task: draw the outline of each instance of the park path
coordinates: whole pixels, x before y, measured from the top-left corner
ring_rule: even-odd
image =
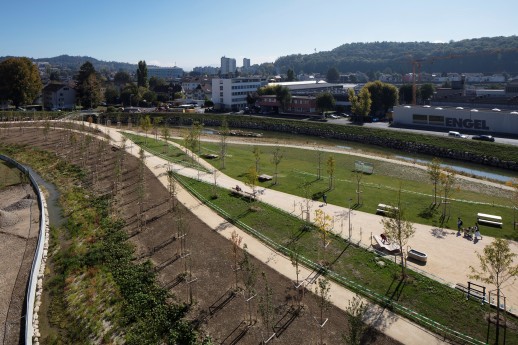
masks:
[[[231,234],[235,231],[243,238],[242,245],[246,244],[250,254],[293,281],[297,278],[290,259],[276,252],[252,236],[231,224],[221,217],[217,213],[194,197],[183,188],[179,186],[177,196],[178,200],[188,208],[205,223],[220,234],[230,240]],[[405,344],[427,345],[432,344],[447,344],[441,338],[418,325],[398,315],[375,304],[365,301],[369,305],[366,322],[385,334]],[[213,173],[200,172],[180,165],[170,164],[162,158],[146,153],[146,164],[158,179],[167,187],[167,170],[169,166],[179,174],[193,178],[199,178],[205,182],[214,183]],[[301,199],[288,194],[270,190],[266,190],[261,197],[261,201],[266,202],[288,211]],[[349,302],[356,294],[340,285],[330,281],[330,299],[333,304],[342,310],[346,310]],[[217,179],[217,185],[228,189],[242,183],[220,173]],[[103,131],[109,134],[112,140],[119,145],[122,141],[122,136],[117,130],[104,127]],[[128,140],[126,150],[131,154],[138,157],[138,147]],[[315,272],[302,267],[300,274],[301,279],[313,277]],[[211,171],[215,168],[200,159],[201,163]],[[328,205],[323,208],[327,212],[331,211],[332,205]],[[315,290],[316,284],[306,286],[310,290]],[[336,213],[345,211],[336,207]],[[246,186],[241,186],[246,190]]]

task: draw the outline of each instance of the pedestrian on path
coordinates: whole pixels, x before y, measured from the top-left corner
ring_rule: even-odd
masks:
[[[458,218],[457,224],[459,233],[461,229],[462,228],[463,222],[461,218],[459,216]]]
[[[323,199],[324,204],[327,205],[327,195],[324,193],[322,197]]]

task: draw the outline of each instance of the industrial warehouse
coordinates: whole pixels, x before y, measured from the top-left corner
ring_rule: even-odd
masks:
[[[422,106],[414,106],[407,105],[394,107],[393,118],[393,126],[414,127],[433,129],[444,129],[445,131],[454,130],[472,133],[518,135],[518,111],[514,110],[504,110],[495,108],[491,109],[471,109],[460,107],[433,107],[428,105]]]

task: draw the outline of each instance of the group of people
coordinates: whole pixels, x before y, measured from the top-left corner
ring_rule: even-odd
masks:
[[[459,216],[458,219],[457,223],[458,229],[458,235],[460,235],[461,231],[463,232],[463,236],[471,240],[477,241],[478,239],[482,239],[477,222],[474,223],[476,224],[472,227],[463,228],[463,222],[462,220]]]

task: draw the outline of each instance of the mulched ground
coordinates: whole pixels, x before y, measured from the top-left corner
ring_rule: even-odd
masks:
[[[145,201],[143,205],[145,223],[144,227],[137,214],[140,208],[138,204],[138,159],[125,154],[122,179],[123,183],[118,193],[120,214],[126,221],[126,230],[131,237],[130,241],[135,245],[137,260],[150,260],[154,263],[159,281],[173,293],[179,301],[189,301],[191,293],[194,303],[189,317],[202,333],[211,335],[215,344],[257,344],[271,335],[274,328],[278,335],[272,342],[279,344],[315,344],[320,342],[320,333],[315,318],[319,319],[320,311],[317,297],[311,293],[306,293],[300,308],[294,298],[293,283],[257,260],[251,258],[257,277],[256,289],[258,296],[251,301],[253,326],[248,328],[244,320],[248,320],[248,309],[243,293],[231,293],[236,281],[232,270],[233,258],[231,243],[208,227],[180,204],[173,212],[169,212],[169,201],[167,189],[146,169],[145,174]],[[0,134],[1,141],[11,143],[26,144],[52,151],[91,171],[90,176],[95,190],[99,193],[109,192],[113,187],[117,150],[113,148],[100,152],[97,141],[92,141],[86,155],[79,149],[73,149],[68,145],[67,134],[64,130],[50,130],[45,140],[43,129],[23,129],[13,128],[8,132],[4,129]],[[346,314],[334,306],[323,313],[329,320],[323,329],[322,336],[325,344],[342,344],[342,334],[346,331],[347,321]],[[273,291],[274,316],[269,331],[264,325],[258,312],[259,296],[264,292],[263,271]],[[398,344],[397,342],[374,330],[370,330],[364,338],[366,344]],[[243,286],[242,270],[238,274],[241,288]],[[183,239],[179,239],[179,233],[187,233]]]

